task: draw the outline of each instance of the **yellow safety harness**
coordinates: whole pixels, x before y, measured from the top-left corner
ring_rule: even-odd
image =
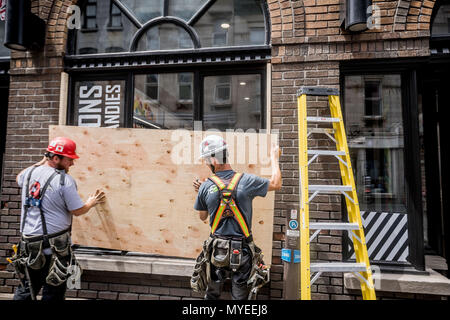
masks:
[[[239,209],[237,205],[235,200],[236,196],[236,192],[235,190],[238,183],[243,174],[241,173],[235,173],[227,187],[223,182],[218,176],[214,175],[209,178],[209,179],[216,184],[219,189],[220,193],[220,203],[215,215],[211,228],[211,234],[214,234],[219,225],[222,218],[227,218],[233,216],[238,223],[243,233],[247,238],[251,235],[245,218]]]

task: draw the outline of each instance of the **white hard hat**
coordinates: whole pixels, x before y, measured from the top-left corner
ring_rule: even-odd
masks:
[[[200,159],[208,157],[214,154],[216,154],[222,151],[227,149],[227,145],[223,138],[217,135],[212,135],[208,136],[204,139],[203,140],[200,145]]]

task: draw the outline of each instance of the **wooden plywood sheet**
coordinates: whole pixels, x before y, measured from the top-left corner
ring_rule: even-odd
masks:
[[[202,243],[208,236],[210,228],[207,222],[202,222],[193,208],[197,195],[192,186],[192,180],[196,177],[203,179],[210,175],[209,169],[198,161],[198,145],[206,134],[202,131],[93,128],[66,126],[50,126],[49,133],[51,139],[58,136],[66,136],[76,141],[79,157],[69,172],[77,182],[79,194],[84,201],[98,188],[103,189],[108,197],[106,203],[97,206],[88,213],[73,219],[73,240],[75,244],[177,257],[196,258],[200,251]],[[228,133],[222,134],[229,146],[231,163],[234,170],[270,177],[270,144],[278,140],[276,135],[249,133]],[[265,198],[256,197],[253,202],[253,233],[255,241],[262,248],[266,263],[271,264],[273,223],[274,193],[270,191]]]

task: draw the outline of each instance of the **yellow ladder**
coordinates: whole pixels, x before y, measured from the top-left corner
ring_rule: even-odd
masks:
[[[298,106],[299,160],[300,184],[300,239],[301,257],[300,264],[301,300],[311,300],[311,286],[318,277],[324,272],[352,272],[360,279],[363,300],[376,300],[375,292],[362,223],[357,195],[340,104],[338,89],[334,89],[318,87],[301,87],[297,94]],[[356,259],[356,263],[342,262],[310,263],[310,242],[318,235],[321,230],[344,230],[351,232]],[[349,222],[309,222],[309,204],[318,193],[326,193],[330,194],[337,193],[345,196]],[[308,165],[320,155],[335,156],[339,162],[342,185],[308,185]],[[331,117],[307,117],[307,95],[314,96],[328,96]],[[308,150],[307,140],[310,133],[322,133],[328,136],[336,145],[336,151],[326,150]],[[307,123],[326,124],[332,124],[333,128],[307,128]],[[315,231],[310,237],[310,229]]]

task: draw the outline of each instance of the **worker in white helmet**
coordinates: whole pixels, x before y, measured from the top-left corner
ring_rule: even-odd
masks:
[[[209,239],[205,241],[203,251],[197,261],[201,260],[208,264],[208,268],[203,268],[199,263],[196,267],[191,283],[192,288],[199,292],[205,292],[205,299],[216,299],[220,297],[224,281],[229,277],[231,280],[231,295],[233,300],[246,300],[256,293],[255,289],[268,282],[269,270],[263,265],[261,250],[254,244],[251,231],[252,223],[252,202],[255,196],[265,197],[268,191],[280,190],[282,184],[281,173],[278,160],[279,154],[279,146],[272,147],[271,154],[272,177],[268,179],[251,174],[236,173],[227,161],[228,154],[226,142],[219,135],[209,135],[201,143],[200,148],[201,158],[214,174],[203,182],[195,180],[193,184],[198,193],[194,208],[199,211],[200,220],[208,219],[212,230]],[[258,285],[257,280],[262,278],[266,280]]]

